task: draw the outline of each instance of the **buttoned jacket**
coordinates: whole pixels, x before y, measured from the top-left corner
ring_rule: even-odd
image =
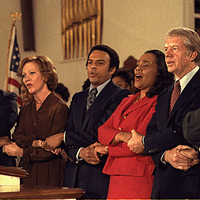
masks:
[[[134,103],[140,94],[140,92],[135,95],[131,95],[124,99],[112,115],[99,129],[99,141],[103,144],[109,147],[109,155],[103,171],[105,173],[111,175],[137,176],[144,176],[146,170],[150,177],[154,169],[154,165],[153,161],[150,156],[140,155],[133,152],[129,149],[126,143],[110,144],[113,139],[118,132],[131,132],[132,129],[134,129],[141,134],[146,135],[146,128],[155,110],[157,95],[151,98],[149,98],[146,96],[140,100],[136,103]]]
[[[182,123],[185,116],[188,112],[196,109],[200,107],[200,69],[190,81],[184,89],[180,95],[173,108],[171,113],[169,115],[169,110],[171,94],[173,89],[173,86],[165,90],[158,96],[157,100],[156,111],[153,116],[147,128],[146,136],[144,141],[145,145],[145,153],[153,158],[154,162],[156,166],[155,174],[154,183],[152,194],[152,198],[199,198],[199,181],[200,165],[193,166],[189,170],[185,171],[176,169],[172,167],[169,163],[165,164],[161,161],[161,157],[166,150],[169,150],[179,145],[191,145],[184,139],[182,129]]]
[[[102,170],[106,160],[106,157],[102,158],[101,164],[96,165],[92,165],[83,160],[78,162],[76,158],[77,152],[80,147],[87,147],[92,144],[98,141],[98,127],[102,125],[111,115],[117,107],[123,98],[127,97],[131,92],[116,86],[111,80],[98,95],[94,102],[88,110],[86,110],[86,104],[89,90],[82,91],[74,95],[71,102],[69,115],[66,127],[66,150],[70,158],[66,165],[66,171],[65,175],[64,186],[73,187],[75,186],[75,182],[77,181],[81,182],[83,190],[87,191],[91,189],[94,198],[106,198],[107,194],[107,190],[109,181],[109,177],[103,174]],[[77,171],[81,172],[82,176],[77,176]],[[86,184],[87,181],[90,184]]]

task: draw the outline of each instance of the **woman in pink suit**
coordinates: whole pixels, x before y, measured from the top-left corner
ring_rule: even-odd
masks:
[[[129,150],[127,143],[131,136],[131,130],[134,129],[145,136],[147,126],[155,110],[157,95],[164,89],[173,83],[173,75],[168,73],[166,67],[164,54],[158,50],[151,50],[145,52],[140,58],[135,69],[135,87],[140,90],[137,94],[128,97],[124,99],[112,115],[98,130],[99,143],[103,144],[95,148],[96,153],[100,158],[104,154],[108,154],[107,162],[104,167],[103,172],[110,175],[110,181],[108,194],[107,198],[130,198],[134,199],[143,198],[150,198],[153,181],[153,177],[154,163],[150,156],[146,156],[143,154],[137,154]]]

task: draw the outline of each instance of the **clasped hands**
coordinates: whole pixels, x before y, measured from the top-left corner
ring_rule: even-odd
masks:
[[[193,166],[200,163],[200,161],[198,158],[198,152],[194,150],[195,149],[185,145],[180,145],[170,150],[167,150],[164,155],[163,160],[171,164],[174,168],[186,171]]]
[[[61,148],[56,148],[61,144],[62,140],[62,135],[63,137],[64,133],[58,133],[58,134],[48,137],[45,141],[39,140],[34,140],[32,144],[33,147],[39,147],[43,148],[47,151],[51,151],[53,153],[57,155],[61,153]],[[2,148],[2,152],[5,153],[10,156],[16,156],[23,157],[23,148],[20,148],[15,142],[7,141],[7,139]],[[1,146],[1,142],[0,144]]]
[[[96,165],[100,163],[101,162],[100,158],[102,155],[102,154],[100,155],[99,153],[95,152],[95,148],[98,146],[103,146],[99,143],[97,142],[93,144],[92,144],[89,146],[81,149],[79,153],[79,158],[85,159],[84,160],[88,163],[94,165]],[[46,138],[42,143],[40,142],[41,147],[48,151],[54,152],[56,151],[58,146],[64,141],[64,133],[60,133],[56,134]]]
[[[170,150],[166,150],[162,161],[168,162],[174,168],[186,171],[193,166],[199,163],[200,161],[198,158],[198,152],[194,150],[195,149],[185,145],[178,145],[178,146]],[[142,153],[143,150],[144,152],[144,147],[142,141],[142,137],[144,136],[134,130],[131,131],[132,135],[131,139],[129,140],[127,144],[130,149],[131,150],[136,153]]]

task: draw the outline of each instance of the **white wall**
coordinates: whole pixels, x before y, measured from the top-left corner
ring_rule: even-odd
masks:
[[[163,50],[165,33],[171,28],[179,26],[184,26],[191,27],[192,20],[188,14],[193,6],[193,0],[104,0],[103,36],[103,43],[113,47],[119,54],[122,66],[125,59],[130,55],[132,55],[138,59],[142,55],[144,51],[151,49],[158,49]],[[71,97],[76,92],[81,90],[82,85],[87,76],[85,68],[85,58],[67,61],[63,60],[61,29],[61,0],[33,0],[35,31],[36,52],[24,52],[23,49],[22,30],[21,21],[17,20],[18,36],[21,58],[28,55],[42,54],[46,55],[52,59],[56,66],[58,71],[59,81],[64,83],[70,89]],[[7,50],[9,34],[12,21],[9,17],[11,12],[20,11],[20,0],[0,0],[0,36],[1,40],[0,53],[0,88],[4,89],[7,58]]]

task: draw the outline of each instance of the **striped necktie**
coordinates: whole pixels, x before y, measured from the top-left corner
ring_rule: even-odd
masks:
[[[181,88],[179,79],[175,84],[174,88],[172,92],[170,104],[170,112],[171,112],[180,94]]]
[[[87,111],[88,110],[95,100],[96,99],[96,95],[98,91],[97,92],[97,88],[93,88],[90,92],[89,96],[88,94],[86,109],[87,107]]]

